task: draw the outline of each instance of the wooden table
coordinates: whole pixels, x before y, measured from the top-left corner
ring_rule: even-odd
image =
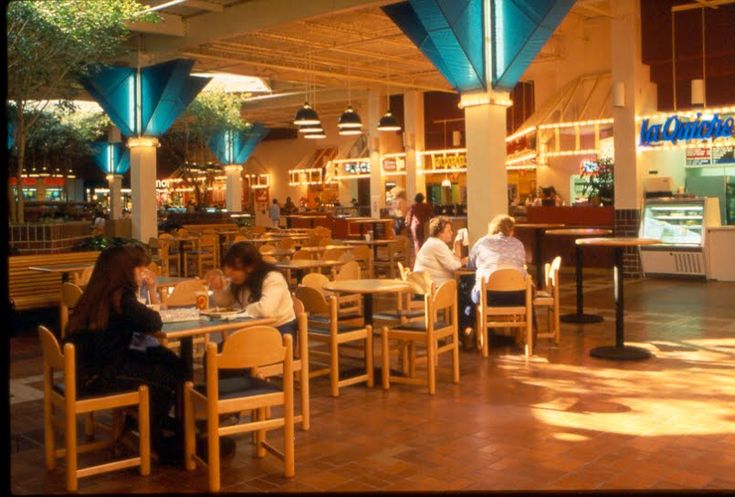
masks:
[[[156,336],[170,340],[180,340],[181,346],[180,350],[181,356],[185,363],[187,368],[187,377],[193,380],[193,338],[212,333],[227,331],[233,331],[245,328],[261,325],[271,325],[275,323],[275,319],[269,318],[242,318],[230,320],[212,319],[206,317],[202,317],[197,321],[187,321],[168,323],[164,323],[161,331],[155,334]]]
[[[295,253],[296,249],[283,249],[275,248],[277,249],[272,249],[261,251],[261,255],[275,257],[275,258],[284,257],[290,257]]]
[[[291,261],[280,262],[276,263],[276,267],[290,271],[292,270],[296,271],[297,281],[300,284],[304,274],[304,271],[312,269],[319,269],[328,267],[333,268],[336,266],[342,265],[346,263],[346,261],[338,260],[289,260]]]
[[[562,322],[579,323],[595,323],[603,321],[603,316],[592,314],[585,314],[583,310],[583,261],[582,246],[575,243],[575,267],[576,289],[576,313],[572,314],[565,314],[559,317]],[[545,232],[546,235],[557,236],[598,237],[612,235],[612,230],[608,229],[586,228],[571,228],[567,229],[552,229]]]
[[[70,273],[81,273],[86,269],[94,267],[94,263],[83,263],[78,263],[49,264],[41,266],[32,266],[28,267],[29,270],[50,273],[60,273],[62,282],[68,282]]]
[[[543,235],[546,229],[552,229],[563,228],[565,224],[541,223],[537,224],[531,223],[523,223],[521,224],[516,224],[514,228],[529,229],[534,230],[535,234],[534,263],[536,270],[536,284],[537,288],[543,288],[544,271],[543,252],[542,246],[543,242]]]
[[[612,237],[608,238],[591,238],[575,240],[576,245],[610,247],[614,248],[614,270],[615,292],[616,326],[616,346],[604,346],[595,348],[590,351],[590,355],[594,357],[615,360],[635,360],[646,359],[651,356],[649,351],[640,347],[628,346],[624,345],[624,299],[623,290],[624,286],[623,249],[627,247],[635,247],[659,244],[660,240],[640,238]]]
[[[389,279],[359,279],[355,280],[349,280],[335,281],[324,285],[323,289],[339,293],[363,294],[365,324],[373,325],[373,295],[380,293],[398,293],[407,291],[411,291],[411,286],[407,283],[401,280]]]
[[[364,228],[367,225],[371,225],[373,233],[374,234],[376,230],[376,225],[381,224],[386,224],[385,231],[386,229],[386,233],[393,221],[392,219],[370,218],[366,218],[364,219],[347,219],[348,225],[348,231],[350,224],[358,224],[360,229],[360,237],[363,238],[365,233]],[[349,236],[349,230],[348,233]]]
[[[334,245],[319,246],[309,247],[303,247],[299,250],[307,253],[314,254],[318,255],[323,253],[327,250],[333,250],[331,249],[340,250],[351,250],[355,247],[351,245],[341,245],[338,244]]]
[[[381,246],[387,246],[395,243],[395,239],[381,239],[379,240],[372,240],[368,241],[364,240],[340,240],[340,242],[345,244],[352,245],[367,245],[372,247],[374,255],[374,260],[377,260],[378,252],[378,248]]]

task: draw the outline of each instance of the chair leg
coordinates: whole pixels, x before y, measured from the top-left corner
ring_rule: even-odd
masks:
[[[455,334],[453,336],[453,359],[453,383],[460,383],[459,356],[459,343],[458,330],[455,330]]]
[[[140,473],[143,477],[150,474],[151,465],[150,460],[150,415],[148,387],[144,385],[139,387],[139,402],[138,411],[139,433],[139,452],[141,460]]]
[[[283,406],[284,412],[284,475],[289,478],[295,476],[295,443],[294,416],[293,393],[293,385],[291,385],[290,399],[287,399]]]
[[[309,379],[308,356],[307,355],[301,357],[302,363],[300,374],[300,386],[299,384],[301,400],[302,430],[307,431],[310,429],[310,392]]]
[[[374,347],[373,327],[370,325],[366,326],[367,332],[365,347],[365,360],[367,379],[367,386],[371,388],[374,386],[374,363],[373,365],[374,358],[373,345]]]
[[[45,459],[46,469],[50,471],[54,470],[56,465],[55,448],[55,437],[54,424],[52,419],[53,415],[53,405],[48,392],[44,397],[44,439]]]
[[[381,378],[382,388],[387,391],[390,387],[390,379],[389,374],[390,362],[389,347],[388,328],[384,325],[381,329],[381,357],[382,365]]]
[[[185,468],[190,471],[194,470],[196,466],[194,458],[195,448],[195,425],[192,395],[193,382],[186,382],[184,389],[184,425],[185,459]]]
[[[435,351],[437,347],[437,339],[433,336],[427,334],[427,358],[428,380],[428,392],[431,396],[435,394],[436,384],[436,364],[435,360],[436,358]]]
[[[339,354],[338,344],[335,339],[331,339],[329,344],[330,350],[330,382],[331,394],[334,398],[339,396],[339,387],[338,383],[339,379],[339,359],[338,352]]]
[[[67,465],[66,470],[66,481],[67,491],[75,493],[78,489],[77,466],[77,434],[76,415],[74,407],[71,403],[67,402],[65,409],[65,435],[66,461]]]
[[[219,417],[217,413],[208,410],[207,428],[208,430],[208,468],[209,490],[212,492],[218,492],[220,489],[220,454],[219,431]]]
[[[261,458],[265,457],[266,451],[264,444],[266,440],[266,429],[261,429],[256,431],[256,457]],[[257,417],[258,421],[265,421],[267,418],[266,408],[258,408],[257,413]]]

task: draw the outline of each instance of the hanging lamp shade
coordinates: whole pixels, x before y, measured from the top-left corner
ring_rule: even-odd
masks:
[[[338,133],[341,135],[345,136],[350,135],[358,135],[362,134],[362,129],[360,128],[341,128]]]
[[[298,128],[298,132],[304,134],[323,133],[324,131],[320,123],[304,125]]]
[[[377,130],[381,131],[400,131],[401,127],[389,109],[388,109],[380,120]]]
[[[323,129],[316,132],[308,133],[302,136],[306,139],[322,139],[326,138],[326,135]]]
[[[338,127],[340,130],[347,129],[362,129],[362,124],[360,116],[354,110],[351,105],[341,114],[338,123]]]
[[[303,103],[305,104],[297,111],[294,121],[294,124],[301,126],[303,125],[318,124],[321,122],[315,110],[310,106],[308,102]]]
[[[442,187],[451,188],[452,184],[449,178],[448,177],[444,177],[446,178],[441,182],[441,185]]]

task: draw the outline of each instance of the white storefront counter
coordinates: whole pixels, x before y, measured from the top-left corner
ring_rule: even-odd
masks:
[[[707,239],[706,248],[709,271],[708,278],[721,281],[735,281],[735,258],[733,255],[733,249],[735,249],[735,226],[724,226],[720,227],[713,227],[707,228]]]

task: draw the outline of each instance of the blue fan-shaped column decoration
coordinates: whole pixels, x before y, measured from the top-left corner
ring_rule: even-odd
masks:
[[[105,174],[109,184],[110,204],[110,214],[112,219],[120,219],[122,215],[122,177],[130,168],[130,151],[121,143],[95,142],[91,144],[94,154],[94,160],[99,169]]]
[[[248,160],[255,148],[269,132],[268,128],[258,122],[242,130],[223,129],[215,133],[209,140],[209,146],[223,166],[226,174],[226,208],[232,212],[241,212],[242,208],[243,187],[242,174],[242,165]]]
[[[165,133],[211,78],[195,77],[190,75],[194,61],[178,59],[142,68],[116,67],[104,67],[81,80],[82,85],[99,104],[127,139],[130,155],[131,186],[133,207],[132,216],[133,238],[146,242],[158,233],[155,183],[156,177],[156,149],[158,145],[158,137]]]

